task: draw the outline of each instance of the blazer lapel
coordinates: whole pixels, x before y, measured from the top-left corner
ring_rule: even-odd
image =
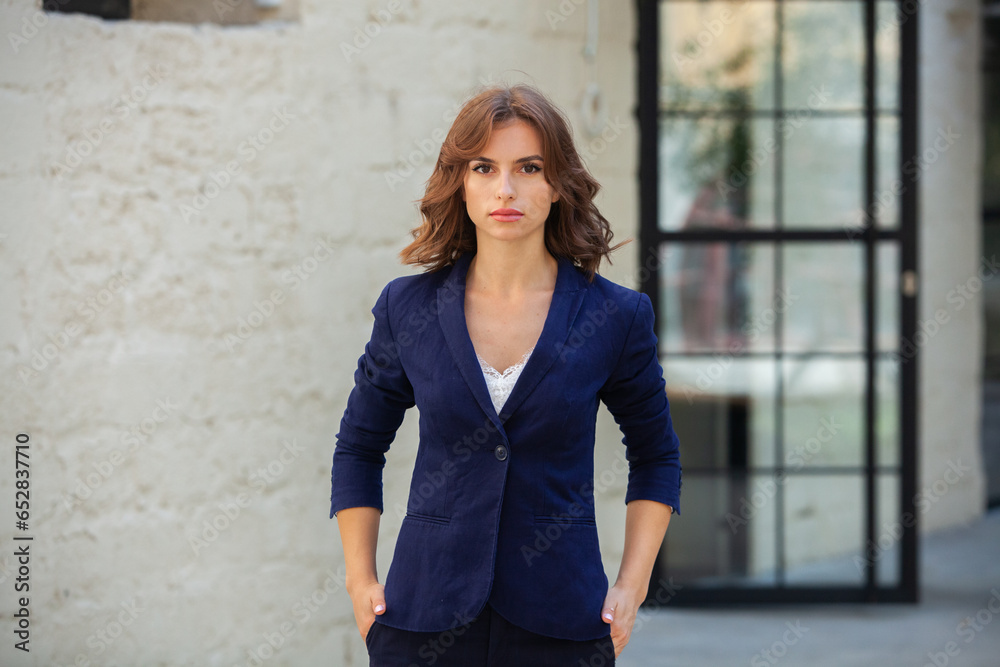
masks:
[[[494,407],[466,324],[464,304],[466,276],[473,254],[465,253],[456,260],[448,277],[436,293],[440,310],[439,320],[449,349],[465,381],[482,410],[500,431],[511,415],[523,402],[538,383],[551,368],[570,335],[573,323],[582,304],[585,293],[586,278],[568,259],[560,257],[556,284],[542,332],[533,351],[498,416]]]
[[[498,431],[503,432],[502,423],[494,407],[467,328],[464,305],[465,297],[465,279],[473,253],[465,253],[457,259],[444,283],[437,289],[437,301],[439,309],[439,319],[447,345],[465,381],[479,405]]]
[[[573,264],[569,259],[559,257],[558,275],[549,310],[542,331],[534,349],[501,410],[500,416],[501,422],[506,422],[510,417],[525,400],[540,381],[552,368],[571,333],[573,324],[584,300],[586,278]]]

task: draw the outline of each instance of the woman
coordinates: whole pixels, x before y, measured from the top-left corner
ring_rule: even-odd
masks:
[[[423,274],[397,278],[386,285],[375,304],[372,336],[359,363],[333,455],[331,517],[337,515],[347,569],[347,589],[373,666],[610,665],[626,645],[672,512],[678,511],[681,467],[657,353],[652,308],[648,297],[597,275],[600,260],[610,254],[611,227],[592,202],[599,186],[584,168],[563,115],[538,90],[520,85],[486,90],[465,103],[447,135],[420,206],[422,221],[401,259],[428,268]],[[601,560],[594,517],[593,456],[598,402],[603,400],[622,430],[629,464],[624,555],[616,582],[609,588]],[[377,580],[375,553],[382,502],[381,477],[386,453],[407,408],[418,406],[420,438],[406,510],[385,584]]]

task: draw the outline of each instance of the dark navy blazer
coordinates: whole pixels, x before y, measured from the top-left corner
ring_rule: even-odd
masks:
[[[466,325],[464,305],[465,278],[472,255],[467,253],[442,270],[397,278],[386,284],[372,310],[375,319],[371,337],[359,362],[333,453],[331,517],[341,509],[368,505],[382,510],[382,474],[386,453],[408,408],[418,406],[419,440],[406,509],[385,583],[386,611],[376,621],[401,629],[437,633],[475,619],[487,602],[510,622],[539,634],[584,641],[608,635],[600,612],[609,586],[600,555],[594,505],[595,426],[599,401],[603,401],[622,430],[629,468],[625,501],[648,499],[668,504],[678,513],[681,478],[678,440],[673,428],[657,349],[653,310],[648,296],[595,275],[593,282],[568,259],[560,258],[556,285],[540,338],[498,416],[494,407]]]

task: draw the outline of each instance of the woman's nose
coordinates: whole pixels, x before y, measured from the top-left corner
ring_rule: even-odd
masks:
[[[501,199],[510,199],[514,197],[515,193],[512,179],[510,174],[501,173],[499,177],[497,197]]]

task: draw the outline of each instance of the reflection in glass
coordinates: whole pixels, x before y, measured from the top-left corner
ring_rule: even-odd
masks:
[[[782,54],[784,81],[782,104],[787,109],[862,109],[864,100],[864,67],[863,2],[853,2],[813,0],[809,2],[784,2],[784,40]]]
[[[685,520],[672,523],[660,556],[675,583],[683,585],[696,581],[699,586],[771,586],[775,584],[774,546],[774,497],[757,496],[758,508],[749,505],[748,495],[753,495],[763,482],[741,474],[709,475],[686,473],[684,491],[686,497]]]
[[[865,361],[830,357],[812,357],[802,359],[785,359],[783,363],[784,392],[783,415],[783,435],[784,463],[790,472],[819,466],[864,466],[864,417]]]
[[[859,473],[847,475],[790,475],[782,486],[785,494],[783,506],[786,583],[800,585],[839,584],[859,584],[864,582],[864,569],[858,566],[858,558],[863,556],[864,529],[863,514],[866,503],[863,474]]]
[[[894,0],[879,0],[876,9],[876,41],[875,45],[876,69],[876,106],[879,111],[898,111],[899,107],[900,32],[897,6]]]
[[[864,159],[865,123],[863,118],[822,118],[805,114],[786,119],[782,131],[784,138],[784,151],[783,226],[787,228],[804,227],[833,227],[856,226],[864,206]]]
[[[882,117],[877,122],[877,140],[875,198],[871,211],[872,216],[879,227],[887,228],[896,227],[899,223],[900,198],[904,187],[913,187],[912,182],[908,183],[901,178],[899,162],[900,149],[899,144],[899,120],[895,117]]]
[[[863,279],[864,275],[863,248],[859,245],[824,243],[794,243],[782,247],[783,281],[791,304],[784,313],[783,346],[785,350],[797,352],[862,351],[863,347],[863,306],[864,302]]]
[[[875,346],[877,351],[894,352],[899,349],[900,314],[900,252],[898,244],[894,242],[882,242],[876,246],[876,335]]]
[[[776,158],[776,145],[773,139],[773,122],[741,116],[728,118],[666,118],[660,124],[660,205],[659,228],[666,231],[703,228],[737,230],[749,227],[773,226],[774,163]]]
[[[892,358],[877,358],[875,372],[876,412],[875,434],[876,438],[876,466],[900,466],[900,399],[901,383],[899,362]]]
[[[680,2],[662,3],[660,11],[660,94],[661,108],[670,110],[773,108],[773,60],[775,33],[775,3],[770,1],[748,2]]]
[[[866,544],[862,560],[874,564],[877,584],[883,586],[895,586],[899,585],[900,569],[900,541],[904,522],[909,523],[911,519],[901,516],[900,506],[900,477],[898,473],[886,473],[876,475],[876,506],[875,539],[873,544]]]
[[[660,267],[661,295],[659,330],[660,349],[666,352],[690,352],[723,351],[739,355],[747,351],[774,350],[774,314],[767,312],[781,302],[773,288],[773,246],[744,243],[671,243],[663,245],[663,260]]]
[[[775,360],[767,358],[741,358],[720,354],[710,356],[666,357],[661,359],[674,428],[681,443],[685,471],[701,468],[719,469],[774,465],[774,432]]]

